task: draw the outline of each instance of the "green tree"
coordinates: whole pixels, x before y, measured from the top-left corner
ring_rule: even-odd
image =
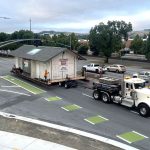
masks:
[[[115,34],[120,35],[126,42],[128,39],[128,32],[131,32],[132,30],[132,25],[129,21],[129,23],[127,23],[124,21],[108,21],[108,26],[112,29]]]
[[[91,28],[90,33],[88,39],[89,37],[89,41],[90,49],[93,53],[93,55],[98,56],[100,52],[100,49],[99,51],[97,44],[98,46],[98,42],[99,42],[97,38],[98,36],[96,30],[97,26],[93,27],[95,28]]]
[[[3,32],[1,32],[0,35],[0,42],[6,41],[10,39],[10,35]]]
[[[71,39],[70,40],[71,46],[71,50],[76,50],[79,45],[78,44],[78,39],[76,35],[74,34],[76,33],[71,33],[70,37]]]
[[[103,53],[106,58],[106,62],[108,62],[109,57],[111,56],[112,52],[117,51],[121,49],[123,45],[122,43],[122,39],[123,37],[126,41],[128,38],[128,32],[132,30],[132,26],[131,23],[126,24],[124,21],[108,21],[108,23],[107,24],[101,23],[93,28],[91,28],[89,36],[89,41],[91,52],[92,50],[94,54],[97,55],[100,53]]]
[[[78,47],[78,53],[81,54],[85,54],[83,55],[87,54],[88,49],[89,49],[88,45],[82,44]]]
[[[149,32],[148,38],[146,42],[146,51],[145,49],[146,53],[146,57],[149,61],[150,59],[150,34]]]
[[[138,35],[136,35],[136,37],[134,39],[131,43],[130,49],[134,50],[134,53],[139,54],[144,54],[143,48],[144,44],[142,38]]]
[[[26,30],[21,30],[19,31],[15,31],[13,34],[12,32],[11,39],[15,40],[13,39],[30,39],[34,38],[34,33],[32,31]]]

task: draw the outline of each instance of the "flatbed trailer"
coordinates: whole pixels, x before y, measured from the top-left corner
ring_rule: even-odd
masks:
[[[76,77],[68,77],[61,79],[55,79],[51,80],[49,79],[45,80],[40,78],[32,78],[29,76],[23,73],[22,69],[18,68],[13,68],[10,72],[14,75],[21,78],[28,80],[41,85],[49,86],[55,84],[59,84],[59,86],[64,86],[66,88],[75,87],[77,86],[77,82],[75,81],[80,80],[85,80],[86,78],[85,76],[79,75]]]

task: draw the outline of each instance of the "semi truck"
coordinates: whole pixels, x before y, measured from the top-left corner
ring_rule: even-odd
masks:
[[[150,112],[150,89],[146,88],[145,87],[145,80],[138,78],[129,78],[117,79],[109,77],[104,77],[99,79],[101,80],[97,83],[93,83],[93,97],[95,100],[99,100],[100,99],[105,103],[110,103],[112,102],[120,104],[131,108],[135,108],[135,110],[137,110],[141,116],[145,117],[149,116]]]

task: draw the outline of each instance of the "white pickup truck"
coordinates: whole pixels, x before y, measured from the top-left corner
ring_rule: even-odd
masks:
[[[85,65],[81,68],[85,71],[89,71],[98,73],[102,72],[103,73],[106,71],[98,64],[90,63],[92,64]]]

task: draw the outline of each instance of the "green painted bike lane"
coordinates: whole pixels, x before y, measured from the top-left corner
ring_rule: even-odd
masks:
[[[9,75],[2,77],[4,79],[22,88],[34,94],[40,94],[45,92],[47,92],[43,90],[28,83],[14,77]]]

